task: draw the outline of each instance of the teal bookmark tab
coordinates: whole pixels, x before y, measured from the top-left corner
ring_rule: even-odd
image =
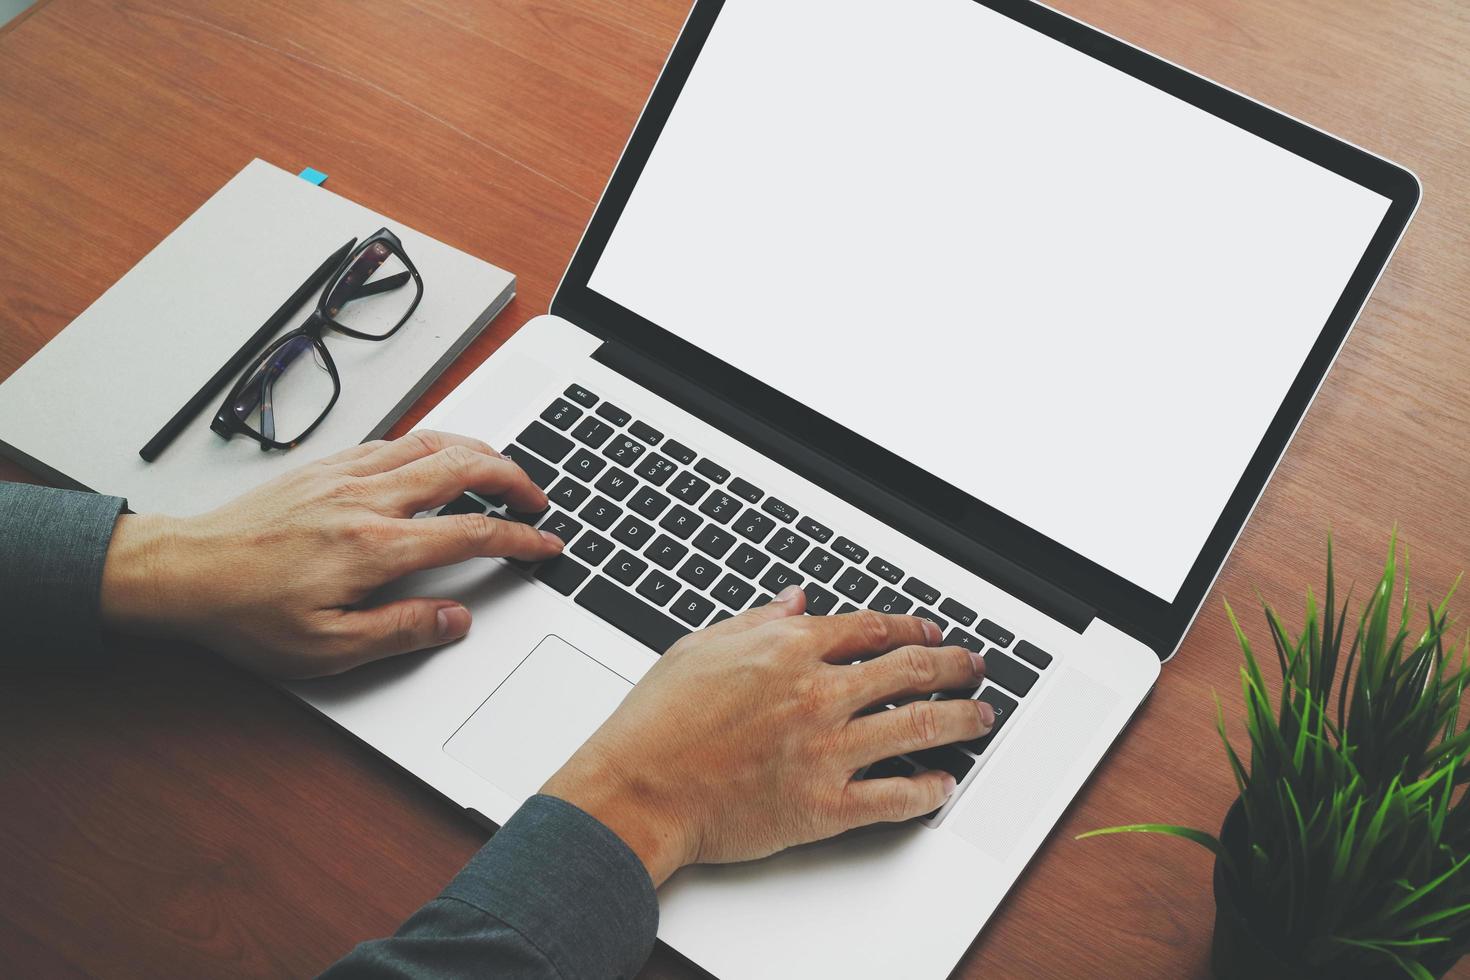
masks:
[[[315,185],[321,185],[328,178],[327,174],[311,167],[306,167],[297,175],[301,178]]]

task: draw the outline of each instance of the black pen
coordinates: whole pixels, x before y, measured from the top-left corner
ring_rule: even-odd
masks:
[[[153,462],[178,434],[217,394],[222,387],[245,369],[249,360],[283,327],[285,323],[326,281],[341,264],[356,242],[355,237],[329,257],[166,424],[159,431],[138,453],[144,461]]]

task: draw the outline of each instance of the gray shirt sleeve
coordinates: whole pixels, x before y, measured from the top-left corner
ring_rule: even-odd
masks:
[[[324,978],[416,978],[505,977],[571,980],[633,977],[651,952],[657,930],[658,906],[651,880],[637,856],[604,825],[569,802],[539,794],[530,798],[474,857],[440,895],[419,909],[392,937],[364,942],[323,974]]]
[[[127,504],[123,498],[20,484],[0,483],[0,623],[4,623],[13,643],[0,644],[12,656],[31,654],[95,654],[101,646],[99,603],[103,567],[116,520]]]

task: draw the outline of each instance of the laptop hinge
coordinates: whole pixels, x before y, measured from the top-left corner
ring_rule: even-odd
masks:
[[[604,341],[592,358],[858,508],[880,520],[1081,634],[1096,616],[1096,609],[877,485],[860,474],[816,453],[792,438],[651,359],[615,341]]]

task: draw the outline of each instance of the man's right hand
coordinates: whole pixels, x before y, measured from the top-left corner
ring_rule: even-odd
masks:
[[[984,675],[984,659],[961,647],[940,647],[940,629],[925,619],[865,611],[830,617],[803,617],[804,594],[793,586],[771,603],[682,639],[653,666],[609,719],[541,790],[579,806],[618,834],[642,860],[656,886],[683,864],[750,860],[866,824],[909,819],[937,809],[955,789],[954,777],[934,770],[910,777],[853,780],[863,766],[904,753],[979,737],[995,724],[991,706],[975,700],[914,701],[892,710],[866,711],[871,707],[948,688],[974,688]]]

